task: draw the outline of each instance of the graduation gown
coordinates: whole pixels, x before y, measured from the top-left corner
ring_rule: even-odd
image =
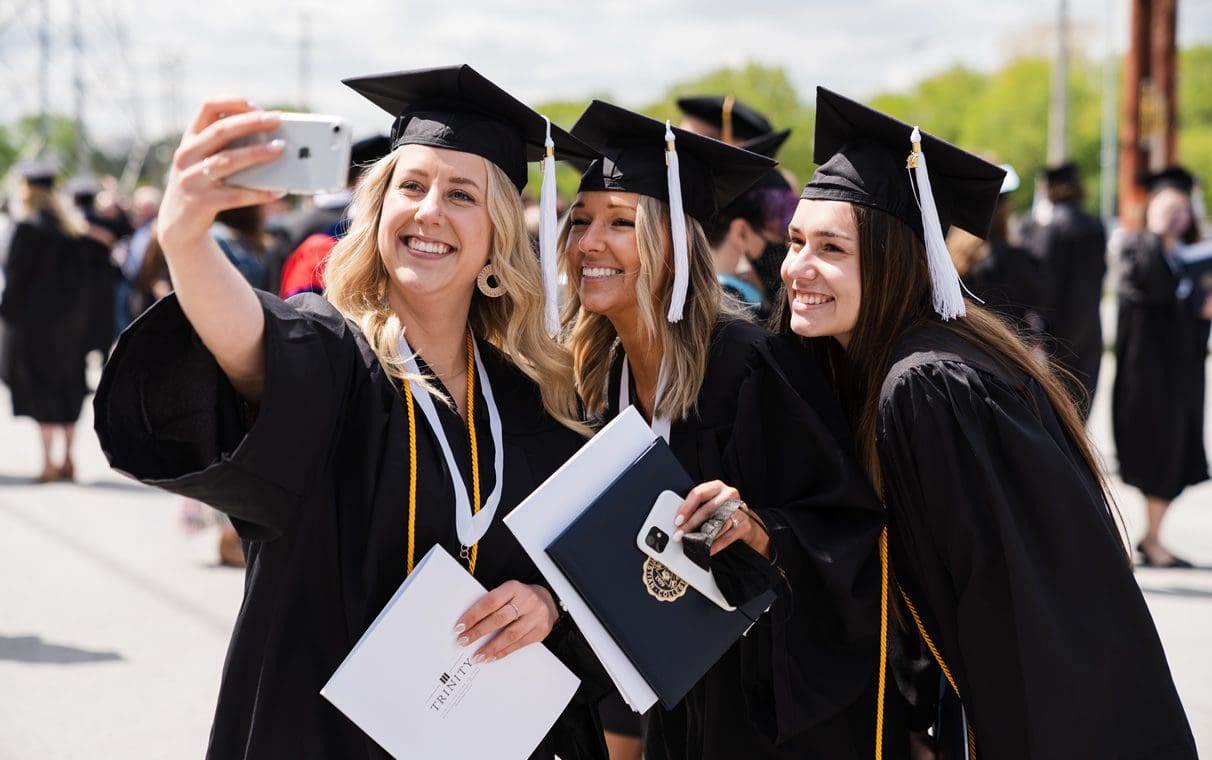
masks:
[[[716,664],[672,711],[658,705],[648,713],[644,755],[650,760],[762,758],[870,758],[874,750],[876,710],[874,692],[878,648],[879,588],[877,541],[884,522],[883,511],[854,460],[846,422],[814,358],[800,348],[796,337],[775,337],[747,322],[724,322],[714,331],[696,416],[671,424],[670,447],[696,482],[718,479],[735,486],[771,529],[773,557],[787,579],[773,608]],[[608,418],[617,414],[621,350],[610,375]],[[890,747],[885,757],[901,757],[901,747]],[[889,718],[890,734],[898,731]]]
[[[52,214],[41,212],[14,227],[9,254],[5,264],[5,288],[0,313],[8,327],[3,349],[5,353],[5,382],[11,389],[14,415],[30,417],[42,424],[74,424],[78,419],[88,391],[85,374],[86,334],[89,316],[86,282],[86,261],[80,241],[64,232]]]
[[[388,377],[358,330],[322,298],[309,293],[287,303],[260,292],[266,320],[265,393],[254,421],[191,328],[173,295],[155,305],[123,334],[105,370],[95,401],[98,437],[112,466],[142,481],[207,503],[228,514],[244,540],[248,562],[244,599],[228,649],[208,753],[208,758],[387,758],[386,754],[318,693],[406,576],[409,458],[407,408],[400,385]],[[583,440],[544,413],[537,387],[490,345],[478,343],[499,407],[503,429],[504,481],[498,514],[479,545],[476,578],[490,590],[509,579],[541,584],[541,576],[500,519],[579,447]],[[459,556],[451,478],[434,433],[416,408],[417,481],[415,560],[436,544]],[[589,700],[576,697],[535,757],[604,757],[600,728]],[[562,621],[544,643],[580,676],[603,677],[575,627]],[[481,388],[477,385],[476,411],[481,489],[486,496],[494,487],[493,446]],[[465,423],[440,402],[437,409],[469,491],[471,461]]]
[[[1117,370],[1112,399],[1113,428],[1122,480],[1148,495],[1172,501],[1184,488],[1208,479],[1203,427],[1204,419],[1205,373],[1209,322],[1200,317],[1197,303],[1177,297],[1178,279],[1165,258],[1162,239],[1149,231],[1129,236],[1123,247],[1116,343]]]
[[[987,255],[976,262],[964,280],[969,289],[984,302],[985,307],[1006,317],[1015,328],[1024,334],[1033,331],[1027,319],[1029,314],[1039,312],[1042,304],[1043,279],[1041,263],[1027,249],[1014,246],[1005,241],[999,241],[991,244]]]
[[[1097,481],[1069,441],[1040,386],[1025,375],[1001,368],[991,357],[934,323],[908,332],[895,349],[879,398],[877,441],[889,518],[892,568],[957,682],[981,760],[1036,758],[1195,758],[1194,742],[1154,626],[1115,529],[1100,500]]]
[[[1066,379],[1084,417],[1088,415],[1097,384],[1103,348],[1099,307],[1106,268],[1106,235],[1101,221],[1071,203],[1059,203],[1054,206],[1051,222],[1036,232],[1037,255],[1042,258],[1048,291],[1046,297],[1045,330],[1052,339],[1049,347],[1054,359],[1075,376],[1077,383]]]

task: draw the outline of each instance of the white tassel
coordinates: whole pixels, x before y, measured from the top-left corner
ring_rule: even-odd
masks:
[[[674,323],[681,321],[688,289],[689,273],[689,258],[686,227],[681,188],[679,162],[675,144],[676,138],[671,128],[671,123],[667,121],[665,134],[668,190],[673,251],[674,257],[674,276],[672,297],[667,318],[669,322]]]
[[[556,186],[554,144],[551,134],[550,121],[544,117],[546,122],[545,156],[541,166],[542,178],[539,203],[540,207],[539,243],[545,302],[545,323],[548,334],[555,335],[560,329],[557,262],[559,254],[556,250],[557,236]]]
[[[907,167],[912,170],[916,181],[916,195],[923,222],[924,238],[932,287],[932,299],[934,310],[945,321],[966,315],[961,281],[947,248],[930,183],[926,158],[921,148],[921,133],[915,126],[910,137],[912,148]]]

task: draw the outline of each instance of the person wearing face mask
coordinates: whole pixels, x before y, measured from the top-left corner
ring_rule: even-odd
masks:
[[[671,711],[658,705],[646,715],[642,755],[648,759],[803,758],[868,757],[873,741],[878,610],[876,540],[882,525],[881,511],[849,452],[849,432],[815,362],[786,341],[774,341],[721,291],[702,226],[772,167],[771,160],[595,100],[570,131],[601,155],[585,171],[559,240],[569,290],[564,312],[565,333],[586,414],[602,424],[634,404],[696,482],[669,531],[677,542],[723,508],[730,510],[710,548],[712,573],[753,579],[752,585],[779,588],[779,599]],[[620,700],[604,708],[613,758],[640,756],[639,724]]]
[[[440,545],[490,590],[458,620],[439,621],[480,663],[502,658],[521,647],[543,642],[582,678],[587,693],[604,673],[501,518],[566,460],[584,441],[568,354],[549,337],[545,293],[554,292],[525,236],[519,192],[526,183],[528,161],[556,155],[590,155],[586,148],[468,66],[455,66],[354,78],[345,82],[394,117],[391,152],[368,169],[352,203],[349,229],[328,260],[325,297],[307,293],[285,302],[249,287],[207,232],[222,209],[264,202],[275,194],[225,185],[228,174],[279,156],[282,145],[225,148],[232,139],[270,131],[279,119],[238,98],[205,101],[177,150],[159,219],[159,234],[177,293],[159,302],[123,335],[105,370],[96,401],[97,434],[113,467],[149,483],[205,502],[227,513],[244,541],[248,562],[245,596],[227,655],[207,758],[386,758],[387,754],[319,694],[323,686],[427,550]],[[605,756],[593,694],[573,700],[532,757],[596,758]]]
[[[1193,175],[1179,166],[1152,175],[1147,182],[1150,194],[1146,210],[1146,228],[1123,241],[1116,344],[1117,370],[1113,393],[1113,425],[1121,478],[1145,494],[1147,529],[1137,547],[1142,565],[1156,567],[1192,567],[1190,562],[1171,553],[1160,541],[1161,524],[1171,502],[1186,488],[1209,478],[1203,439],[1205,371],[1212,296],[1182,278],[1178,258],[1179,247],[1200,240],[1199,223],[1192,210]]]
[[[900,619],[937,665],[904,690],[921,708],[915,729],[934,725],[930,740],[945,757],[979,757],[991,760],[1052,757],[1195,758],[1196,748],[1157,633],[1135,580],[1096,454],[1065,387],[993,313],[966,301],[943,235],[952,224],[982,238],[986,234],[1005,174],[1002,169],[937,138],[824,88],[818,88],[814,151],[819,168],[805,187],[790,228],[791,246],[782,270],[789,297],[778,320],[783,332],[803,337],[802,350],[820,357],[855,432],[860,461],[888,512],[883,589],[896,608],[885,607],[883,628]]]
[[[764,321],[770,316],[772,305],[782,289],[777,269],[786,250],[785,230],[795,206],[796,196],[778,171],[770,170],[756,184],[720,210],[705,230],[712,252],[719,281],[725,292],[749,306],[757,319]]]

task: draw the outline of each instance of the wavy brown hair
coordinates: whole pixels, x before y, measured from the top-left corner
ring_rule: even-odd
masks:
[[[860,463],[877,493],[884,496],[883,481],[876,443],[879,396],[894,347],[905,333],[930,321],[983,351],[1004,368],[1027,375],[1041,386],[1067,437],[1096,480],[1109,518],[1122,529],[1122,520],[1115,509],[1102,464],[1088,436],[1075,403],[1059,376],[1065,370],[1037,359],[1023,341],[1001,318],[973,303],[966,304],[966,316],[943,322],[933,310],[931,285],[924,243],[906,224],[885,212],[851,203],[858,234],[861,298],[857,321],[846,350],[832,337],[802,338],[805,345],[819,357],[854,428]],[[790,312],[784,299],[772,320],[777,331],[790,333]]]
[[[566,426],[587,435],[590,431],[581,422],[569,353],[545,332],[543,289],[540,266],[525,231],[521,201],[515,187],[500,168],[487,160],[487,207],[493,228],[489,254],[497,278],[506,291],[500,298],[490,298],[474,290],[469,313],[469,323],[474,333],[498,348],[539,387],[546,412]],[[433,393],[427,378],[411,376],[397,347],[402,328],[398,315],[385,302],[390,278],[378,251],[377,237],[383,202],[400,155],[398,149],[368,168],[350,206],[350,229],[332,251],[325,272],[325,296],[340,312],[358,325],[382,365],[391,376],[404,381],[417,380]]]
[[[669,324],[666,317],[672,297],[672,238],[668,204],[656,198],[640,194],[636,209],[635,228],[640,265],[635,287],[641,323],[655,349],[660,352],[667,375],[667,387],[653,416],[667,416],[674,422],[694,415],[705,372],[713,328],[720,319],[749,320],[745,310],[721,289],[715,272],[711,252],[701,225],[687,214],[689,282],[682,321]],[[573,357],[574,378],[588,418],[600,416],[607,406],[607,382],[617,340],[615,328],[606,316],[582,309],[570,268],[570,257],[561,256],[561,264],[569,284],[562,319],[567,346]],[[562,252],[568,243],[572,214],[565,217],[556,246]]]

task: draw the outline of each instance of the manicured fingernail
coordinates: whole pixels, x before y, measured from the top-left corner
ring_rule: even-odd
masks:
[[[497,657],[493,656],[489,656],[484,659],[484,663],[487,664],[491,663],[495,661],[496,661]]]
[[[466,625],[459,623],[454,627],[453,632],[459,634],[466,630]]]
[[[685,522],[685,517],[681,515],[676,515],[674,522],[675,527],[680,526]]]
[[[676,530],[672,536],[672,540],[675,542],[681,542],[684,535],[684,531],[680,530]]]
[[[269,112],[265,112],[260,116],[260,120],[265,123],[276,122],[280,120],[280,114],[276,112],[271,111]]]
[[[466,636],[460,636],[456,641],[457,646],[466,646],[469,642],[469,638]]]
[[[471,661],[475,664],[482,664],[487,660],[483,654],[476,654]]]
[[[272,150],[283,150],[286,144],[285,140],[280,138],[272,140],[268,143],[268,148]]]

